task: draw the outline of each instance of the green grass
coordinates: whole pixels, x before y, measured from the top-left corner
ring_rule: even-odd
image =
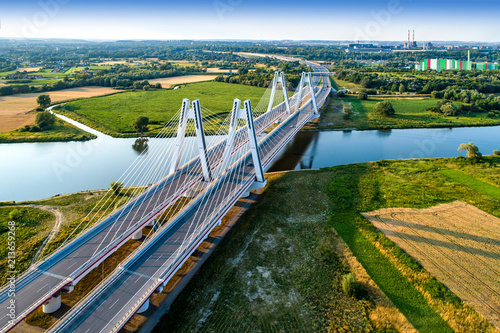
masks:
[[[342,80],[335,78],[335,81],[338,87],[343,87],[348,90],[351,90],[356,92],[359,91],[364,90],[364,88],[360,85],[350,82]]]
[[[200,99],[201,106],[207,108],[216,114],[226,117],[231,110],[233,99],[238,98],[242,100],[251,99],[254,108],[265,92],[264,88],[216,82],[203,82],[199,83],[183,85],[181,89],[173,90],[165,90],[128,92],[111,96],[93,98],[67,103],[64,110],[71,111],[64,113],[98,130],[114,136],[136,136],[132,123],[138,116],[145,116],[154,121],[165,123],[181,108],[183,98],[188,98],[192,100]],[[150,135],[155,136],[163,125],[150,125]],[[215,129],[207,126],[205,131],[209,132]]]
[[[328,225],[328,197],[320,190],[329,179],[329,172],[307,172],[299,178],[292,175],[278,176],[268,179],[274,184],[266,190],[260,202],[241,218],[226,238],[217,248],[196,276],[175,301],[168,313],[153,332],[186,332],[191,331],[224,332],[311,332],[338,331],[365,332],[373,329],[366,312],[373,306],[367,300],[356,300],[345,295],[341,288],[342,275],[349,272],[336,255],[334,248],[337,238]],[[299,187],[303,190],[299,197],[296,191]]]
[[[460,171],[452,169],[445,170],[441,170],[440,173],[453,180],[463,185],[472,189],[490,196],[496,200],[500,200],[500,188],[477,179],[466,174]]]
[[[72,125],[61,120],[57,120],[55,125],[52,129],[39,132],[22,132],[18,130],[5,133],[0,133],[0,143],[11,143],[34,142],[55,142],[78,141],[87,141],[96,138],[96,136],[86,132]]]
[[[458,200],[466,201],[487,212],[500,217],[499,201],[468,186],[459,186],[443,174],[442,170],[456,170],[496,184],[500,183],[499,157],[487,156],[483,162],[472,165],[464,158],[396,161],[388,161],[340,166],[313,171],[291,173],[268,178],[269,186],[262,195],[260,201],[243,216],[176,300],[154,332],[182,332],[190,330],[223,332],[232,331],[350,331],[355,332],[374,331],[374,325],[358,311],[370,312],[371,307],[369,303],[347,301],[339,287],[339,277],[347,272],[347,268],[339,264],[331,245],[336,243],[334,230],[341,236],[376,283],[408,319],[419,332],[492,332],[492,326],[458,299],[451,291],[425,271],[422,266],[393,243],[359,213],[371,210],[392,207],[424,208]],[[286,306],[290,289],[297,293],[295,307]],[[266,302],[268,297],[276,301],[272,303]],[[353,322],[363,323],[357,327]]]
[[[28,207],[0,207],[0,284],[3,285],[6,281],[7,271],[9,271],[7,255],[9,251],[7,245],[10,241],[8,236],[13,236],[15,240],[16,254],[15,271],[21,272],[28,268],[38,248],[47,236],[51,228],[55,221],[54,215],[45,211],[36,208]],[[15,223],[15,229],[14,234],[9,234],[8,224],[11,220],[8,215],[14,210],[20,211],[20,218]]]
[[[500,125],[500,120],[487,118],[487,114],[474,114],[471,116],[446,117],[426,110],[427,108],[436,106],[437,100],[433,99],[422,99],[398,98],[388,99],[397,113],[391,117],[382,117],[374,114],[373,111],[375,104],[383,100],[372,98],[362,101],[356,97],[348,96],[339,100],[333,99],[323,112],[322,118],[318,127],[320,129],[333,129],[354,128],[363,130],[378,129],[417,128],[446,127],[481,126],[489,126]],[[349,121],[342,120],[342,116],[338,108],[339,103],[351,103],[353,113]],[[456,105],[460,104],[455,102]]]

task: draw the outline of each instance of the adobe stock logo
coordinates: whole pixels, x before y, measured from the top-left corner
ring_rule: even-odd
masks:
[[[240,6],[243,2],[243,0],[216,0],[213,2],[213,6],[220,20],[224,20],[227,12],[231,12],[235,10],[236,7]]]
[[[388,27],[391,23],[394,15],[402,14],[403,10],[403,6],[399,0],[390,0],[387,4],[387,8],[377,11],[372,11],[371,14],[372,20],[366,23],[364,30],[357,26],[355,29],[355,36],[354,40],[374,40],[381,33],[383,29]]]
[[[38,2],[39,10],[34,13],[30,18],[24,17],[22,26],[21,31],[22,36],[26,38],[33,38],[37,37],[40,31],[45,28],[49,24],[50,20],[57,16],[60,11],[62,5],[66,5],[70,0],[40,0]]]

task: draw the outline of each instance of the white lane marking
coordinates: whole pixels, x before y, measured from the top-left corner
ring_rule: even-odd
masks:
[[[110,309],[120,300],[118,299],[108,308]]]
[[[63,276],[52,273],[46,271],[44,272],[43,273],[43,274],[48,275],[52,277],[58,278],[62,280],[66,280],[68,277]]]

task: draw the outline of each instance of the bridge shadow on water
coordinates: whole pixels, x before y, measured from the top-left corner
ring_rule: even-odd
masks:
[[[300,169],[308,169],[312,168],[314,157],[314,147],[317,143],[319,132],[315,131],[300,131],[295,136],[285,147],[282,153],[280,153],[268,172],[288,171],[296,169],[300,165]],[[313,144],[313,148],[309,156],[304,155]]]

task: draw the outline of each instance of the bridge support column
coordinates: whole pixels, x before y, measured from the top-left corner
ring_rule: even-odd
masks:
[[[303,72],[302,75],[301,80],[298,87],[299,91],[297,100],[296,104],[296,108],[297,112],[299,110],[302,97],[304,88],[304,84],[307,84],[308,87],[311,95],[311,100],[313,107],[314,111],[314,115],[310,119],[315,119],[319,117],[319,112],[316,100],[312,79],[312,73],[308,72],[310,73]]]
[[[43,304],[43,312],[49,314],[56,312],[61,306],[61,293],[56,294]]]
[[[146,312],[149,308],[149,299],[147,299],[143,304],[137,311],[138,314]]]
[[[212,180],[211,169],[207,158],[206,143],[200,104],[199,99],[192,102],[192,108],[189,108],[190,100],[188,99],[184,99],[176,138],[175,143],[174,155],[170,167],[170,174],[174,173],[178,168],[180,162],[182,150],[186,133],[187,120],[193,119],[195,123],[196,133],[200,162],[202,167],[203,177],[205,182],[211,182]]]
[[[279,73],[281,72],[276,71],[274,76],[270,99],[269,104],[266,112],[270,112],[272,109],[273,104],[276,92],[278,88],[278,84],[281,83],[282,87],[281,86],[284,98],[284,102],[286,107],[286,111],[287,115],[291,115],[291,110],[290,108],[288,94],[286,85],[285,76],[284,72]]]
[[[132,237],[133,240],[138,240],[142,239],[143,233],[142,229],[141,229],[137,231]]]
[[[246,198],[250,196],[250,191],[258,190],[259,189],[263,188],[267,185],[267,181],[265,178],[263,182],[256,181],[250,186],[248,190],[241,195],[241,198]]]

